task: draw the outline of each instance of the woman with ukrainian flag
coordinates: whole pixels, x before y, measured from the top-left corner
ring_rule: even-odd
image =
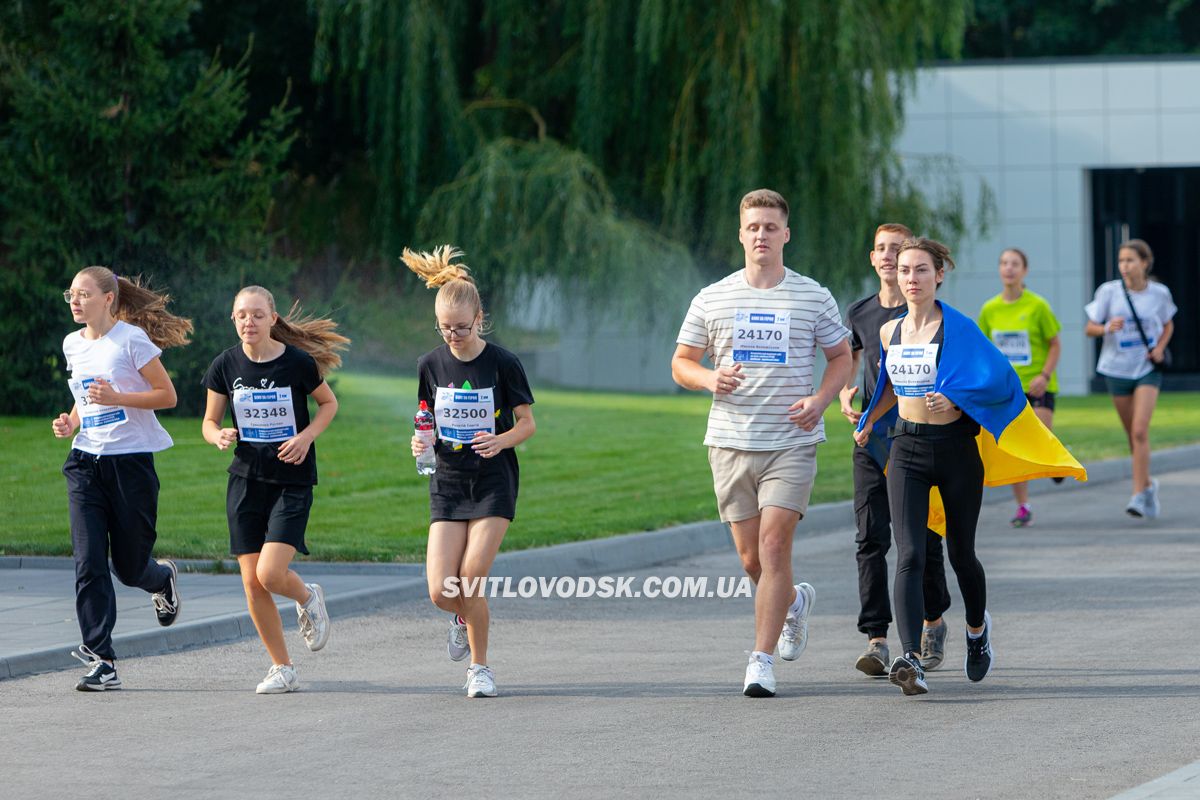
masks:
[[[896,614],[904,654],[893,660],[888,678],[908,696],[928,692],[919,652],[923,612],[923,583],[926,527],[943,533],[965,606],[968,646],[963,668],[969,680],[978,682],[987,676],[994,660],[984,570],[975,554],[975,536],[984,485],[999,485],[1041,477],[1068,476],[1086,480],[1086,472],[1035,416],[1026,399],[1020,381],[1006,357],[986,338],[971,319],[936,299],[936,292],[953,263],[944,244],[922,237],[904,241],[898,257],[898,280],[908,306],[907,314],[880,327],[882,380],[854,435],[857,443],[864,446],[870,432],[890,424],[891,445],[888,468],[888,493],[898,556],[895,584]]]

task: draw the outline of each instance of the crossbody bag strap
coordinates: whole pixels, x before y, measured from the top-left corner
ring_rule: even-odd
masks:
[[[1152,348],[1141,321],[1134,306],[1129,292],[1123,280],[1122,279],[1121,284],[1128,305],[1145,347],[1150,351]]]

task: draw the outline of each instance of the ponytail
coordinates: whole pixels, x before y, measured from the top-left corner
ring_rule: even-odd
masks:
[[[131,279],[116,275],[108,268],[101,266],[88,266],[77,274],[91,277],[102,293],[114,293],[114,301],[111,312],[115,318],[136,326],[143,330],[155,345],[162,349],[187,345],[193,329],[192,320],[171,314],[165,307],[172,300],[169,294],[155,292],[143,283],[141,276]]]
[[[463,252],[451,245],[442,245],[431,253],[415,252],[405,247],[400,259],[425,282],[427,288],[439,288],[435,303],[448,307],[464,307],[470,309],[474,316],[481,316],[483,312],[480,294],[468,267],[464,264],[452,264],[452,260],[463,256]]]
[[[280,315],[270,331],[270,338],[305,351],[316,361],[319,373],[322,378],[342,365],[340,351],[347,349],[351,339],[336,332],[338,326],[335,321],[303,313],[297,300],[286,315]],[[259,294],[267,299],[272,311],[276,311],[274,297],[270,291],[260,286],[249,286],[240,290],[235,298],[248,293]]]

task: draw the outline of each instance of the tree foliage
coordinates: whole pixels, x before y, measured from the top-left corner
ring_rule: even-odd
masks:
[[[691,259],[710,277],[727,271],[738,262],[736,203],[747,190],[766,185],[780,190],[793,204],[791,263],[838,288],[845,287],[882,212],[952,238],[970,227],[959,195],[935,192],[928,174],[905,175],[890,147],[900,127],[902,100],[919,59],[938,51],[956,51],[966,19],[966,1],[778,0],[751,3],[735,0],[680,4],[669,0],[551,0],[536,4],[504,0],[309,0],[318,21],[314,75],[358,97],[371,165],[379,180],[375,224],[382,253],[392,255],[400,242],[456,241],[489,261],[495,286],[508,271],[524,270],[586,280],[624,270],[643,275],[661,269],[665,251],[682,267]],[[613,251],[624,248],[626,261],[613,262]]]
[[[0,55],[0,255],[2,262],[0,332],[11,354],[0,413],[47,411],[63,405],[60,341],[72,324],[57,296],[80,267],[101,263],[124,275],[142,274],[177,298],[172,309],[196,321],[194,344],[163,358],[175,378],[182,408],[194,411],[201,406],[200,375],[208,362],[232,337],[227,315],[235,290],[246,281],[276,286],[287,278],[293,266],[273,255],[266,227],[272,193],[292,139],[288,133],[292,113],[277,104],[250,131],[239,134],[247,106],[245,59],[231,68],[190,46],[188,20],[199,5],[191,0],[149,0],[128,4],[89,0],[63,0],[47,4],[7,3]]]

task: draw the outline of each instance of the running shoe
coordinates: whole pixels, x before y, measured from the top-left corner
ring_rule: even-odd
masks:
[[[869,642],[867,649],[856,659],[855,668],[866,675],[874,677],[881,677],[887,674],[890,661],[888,644],[881,642]]]
[[[944,620],[935,626],[923,626],[922,630],[920,659],[923,667],[927,672],[935,670],[943,663],[945,656],[945,645],[948,634],[948,625]]]
[[[907,653],[903,656],[898,657],[892,662],[889,672],[889,681],[900,688],[904,695],[918,695],[927,693],[928,689],[923,668],[920,660],[915,653]]]
[[[777,645],[780,656],[783,660],[790,661],[796,660],[804,651],[807,643],[808,629],[808,622],[815,599],[815,589],[809,583],[799,583],[794,586],[798,596],[802,597],[804,601],[803,607],[798,617],[794,617],[789,613],[785,619],[784,625]]]
[[[1144,492],[1146,496],[1146,509],[1145,516],[1150,519],[1157,518],[1161,511],[1161,506],[1159,500],[1159,483],[1157,479],[1151,479],[1150,484]]]
[[[1032,513],[1030,508],[1023,504],[1018,506],[1016,514],[1010,521],[1012,527],[1017,528],[1027,527],[1032,524]]]
[[[272,666],[263,681],[256,686],[256,694],[281,694],[298,690],[298,677],[294,666],[277,664]]]
[[[984,629],[981,636],[974,638],[967,634],[967,651],[964,661],[964,671],[968,679],[974,682],[982,681],[990,672],[994,659],[990,638],[992,630],[992,625],[990,614],[985,611],[984,620]]]
[[[485,665],[471,665],[467,671],[467,679],[464,687],[467,698],[488,697],[497,697],[493,671]]]
[[[772,665],[751,655],[745,674],[743,694],[749,697],[763,698],[776,696],[776,684]]]
[[[1065,478],[1061,476],[1052,477],[1052,481],[1056,484],[1061,484],[1064,482]]]
[[[1140,518],[1147,516],[1147,506],[1146,489],[1133,495],[1125,510],[1127,514],[1133,517]]]
[[[310,590],[310,598],[306,604],[296,603],[296,607],[300,632],[310,651],[318,651],[326,645],[330,634],[330,622],[325,603],[322,587],[316,583],[304,584]]]
[[[465,622],[460,622],[458,615],[453,615],[453,620],[448,632],[447,647],[449,658],[456,662],[463,660],[470,654],[470,646]]]
[[[80,645],[77,651],[71,651],[71,655],[90,667],[89,672],[79,680],[75,688],[79,691],[102,691],[120,689],[122,684],[115,670],[115,665],[99,657],[85,645]]]
[[[158,623],[162,626],[169,626],[177,619],[181,606],[177,586],[178,570],[176,565],[172,560],[158,559],[157,563],[168,568],[170,572],[167,583],[161,592],[153,593],[152,598]]]

